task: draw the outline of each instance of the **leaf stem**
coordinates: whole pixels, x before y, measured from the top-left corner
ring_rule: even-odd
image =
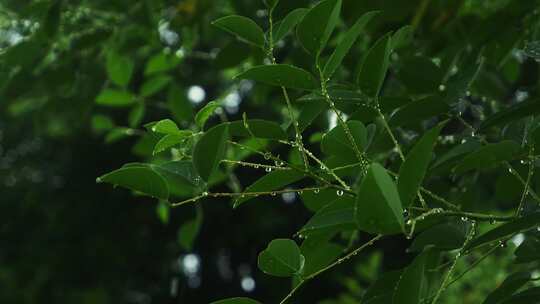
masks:
[[[359,247],[325,267],[321,269],[302,279],[278,304],[283,304],[287,302],[297,291],[304,284],[308,281],[327,271],[344,262],[356,255],[364,249],[374,244],[375,242],[383,237],[382,235],[378,235],[373,238]]]

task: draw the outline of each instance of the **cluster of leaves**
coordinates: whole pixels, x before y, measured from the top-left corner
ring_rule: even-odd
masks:
[[[486,303],[530,303],[539,296],[534,281],[539,259],[538,177],[535,172],[540,141],[538,87],[538,77],[523,74],[530,69],[537,69],[540,49],[537,1],[517,4],[511,1],[496,11],[480,10],[485,15],[468,16],[476,4],[448,8],[447,14],[464,14],[461,22],[449,23],[444,41],[420,41],[415,37],[425,9],[420,6],[409,26],[384,28],[387,33],[367,34],[387,12],[366,12],[348,25],[345,21],[341,0],[324,0],[309,8],[294,8],[275,23],[274,14],[286,1],[267,0],[268,19],[266,31],[250,18],[234,15],[215,20],[212,25],[236,36],[244,45],[232,40],[217,56],[221,68],[235,68],[235,79],[255,86],[253,100],[260,94],[284,110],[278,118],[267,113],[247,112],[240,120],[228,121],[223,98],[206,104],[195,114],[173,74],[190,51],[190,31],[183,32],[184,43],[180,51],[156,51],[156,36],[134,25],[128,35],[109,32],[107,24],[125,22],[116,16],[102,13],[92,16],[60,16],[60,0],[48,7],[36,40],[24,41],[2,54],[2,81],[0,85],[3,94],[13,100],[8,109],[13,116],[50,107],[58,117],[64,101],[91,99],[101,108],[130,109],[126,126],[117,126],[110,117],[98,113],[92,116],[93,129],[106,134],[106,142],[114,142],[136,134],[142,137],[135,150],[151,145],[147,163],[130,163],[97,179],[159,199],[158,211],[162,219],[168,218],[168,207],[232,197],[233,208],[244,208],[266,198],[275,203],[277,194],[297,194],[313,215],[297,232],[298,239],[275,239],[259,254],[259,268],[269,275],[292,278],[292,289],[281,302],[291,301],[297,290],[308,281],[378,244],[379,239],[411,239],[409,251],[417,254],[407,267],[382,273],[360,297],[364,303],[417,303],[438,302],[448,287],[470,270],[455,274],[463,257],[475,254],[490,255],[517,235],[525,239],[514,252],[516,271],[485,299]],[[36,51],[56,37],[62,18],[72,18],[84,25],[94,20],[90,31],[53,43],[49,55]],[[94,71],[91,46],[109,38],[109,47],[98,51],[105,64],[108,82],[88,82]],[[145,131],[137,129],[164,91],[172,118],[145,124]],[[182,247],[190,249],[202,221],[199,208],[196,217],[181,228]],[[40,121],[54,132],[65,133],[80,117],[70,114],[60,127],[44,116]],[[236,174],[258,172],[263,168],[264,176],[244,188]],[[59,63],[51,59],[79,48],[88,50],[73,60]],[[25,95],[21,87],[39,78],[46,83]],[[127,50],[133,45],[144,45],[136,55],[145,60],[144,69]],[[80,62],[85,62],[76,78],[64,73]],[[432,25],[435,31],[451,17],[444,13]],[[258,303],[250,299],[234,298],[217,303]],[[248,57],[254,57],[255,67],[245,63]],[[37,72],[25,73],[40,62]],[[475,32],[466,33],[468,24]],[[357,248],[355,243],[369,239]]]
[[[413,39],[415,28],[408,25],[380,36],[364,54],[356,73],[339,73],[345,57],[369,24],[375,20],[380,12],[366,12],[347,30],[339,35],[337,47],[327,53],[326,46],[340,20],[341,0],[324,0],[308,9],[299,8],[288,13],[282,20],[274,23],[272,15],[278,1],[267,1],[270,27],[265,31],[249,18],[233,15],[217,19],[213,24],[248,44],[260,49],[267,55],[266,64],[250,67],[234,77],[274,87],[281,91],[288,116],[284,123],[250,118],[245,112],[242,120],[222,122],[205,129],[208,119],[215,113],[223,113],[218,102],[209,103],[198,112],[190,129],[181,130],[173,121],[167,119],[145,125],[148,131],[159,138],[153,152],[158,153],[176,147],[188,152],[165,164],[130,164],[102,176],[97,180],[122,186],[169,202],[174,195],[192,195],[187,199],[170,205],[177,206],[217,197],[232,197],[234,209],[261,196],[297,192],[314,215],[297,233],[302,245],[291,239],[275,239],[259,254],[258,267],[269,275],[293,278],[293,288],[280,303],[288,302],[303,283],[345,261],[383,237],[400,234],[413,241],[409,249],[419,255],[403,269],[382,274],[363,295],[362,303],[435,303],[456,277],[453,271],[460,258],[488,246],[487,255],[518,234],[526,234],[525,240],[515,252],[517,263],[538,264],[538,229],[540,223],[533,177],[537,160],[535,149],[540,142],[540,123],[534,116],[540,109],[538,98],[534,95],[504,106],[497,100],[474,102],[474,95],[487,93],[494,84],[486,69],[509,69],[518,62],[508,57],[526,36],[515,37],[508,46],[506,41],[491,40],[489,47],[481,48],[478,44],[438,50],[436,60],[414,50]],[[512,199],[511,209],[499,215],[486,204],[472,207],[465,202],[468,198],[458,192],[468,193],[489,174],[502,170],[504,176],[522,189],[520,197]],[[485,303],[526,303],[538,298],[540,290],[535,287],[516,292],[532,280],[530,271],[511,274],[497,289],[486,298]],[[273,48],[289,35],[293,36],[314,62],[303,67],[277,62]],[[242,191],[212,192],[213,188],[227,181],[238,167],[265,168],[268,173]],[[338,123],[327,132],[314,132],[307,143],[302,137],[322,113],[333,115]],[[124,85],[129,77],[116,75],[116,65],[123,64],[123,72],[132,70],[122,60],[112,59],[114,66],[108,69],[111,81]],[[355,244],[359,232],[376,236],[356,249],[349,250],[339,243]],[[526,45],[522,55],[538,60],[538,43],[532,42]],[[478,236],[478,222],[503,223]],[[234,298],[214,303],[259,303],[245,298]],[[289,90],[308,92],[296,98],[289,97]],[[286,159],[275,152],[282,150],[284,146],[290,148]],[[260,156],[271,163],[249,162]],[[427,189],[427,184],[441,191],[438,195]],[[321,143],[316,152],[312,152],[316,143]],[[105,101],[100,94],[97,103]],[[388,75],[390,66],[395,75]],[[437,267],[446,271],[433,272]]]

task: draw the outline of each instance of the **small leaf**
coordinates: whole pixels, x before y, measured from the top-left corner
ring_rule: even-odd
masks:
[[[270,85],[287,87],[288,88],[292,88],[309,90],[314,89],[318,86],[316,79],[307,71],[291,65],[283,64],[275,64],[273,65],[268,65],[256,66],[236,76],[237,79],[248,79]]]
[[[500,304],[526,304],[537,303],[537,302],[540,297],[540,287],[532,287],[528,289],[527,289],[516,294],[500,302]]]
[[[414,259],[412,263],[404,269],[396,286],[392,303],[397,304],[417,304],[421,303],[422,295],[422,291],[427,283],[424,273],[427,256],[430,251],[425,251]]]
[[[516,257],[515,263],[527,263],[535,261],[540,260],[540,235],[528,235],[523,242],[515,251],[514,254]]]
[[[164,52],[160,52],[150,58],[146,64],[144,72],[145,76],[153,75],[159,73],[165,72],[174,68],[180,63],[181,59],[173,54],[168,54]]]
[[[284,38],[300,21],[304,17],[308,10],[304,8],[297,8],[286,15],[284,19],[277,24],[274,30],[273,36],[274,42],[276,42]]]
[[[500,303],[511,296],[527,283],[531,278],[530,273],[526,272],[517,272],[510,275],[504,280],[502,284],[497,287],[494,291],[489,294],[482,304],[496,304]]]
[[[97,182],[104,182],[130,189],[159,199],[168,200],[169,192],[167,184],[164,178],[159,174],[150,168],[143,166],[127,166],[103,175],[97,178]]]
[[[259,302],[248,298],[240,297],[235,297],[237,298],[232,298],[216,301],[209,304],[262,304]]]
[[[466,156],[455,169],[455,172],[459,174],[474,169],[484,169],[492,167],[503,161],[509,160],[513,158],[515,154],[519,151],[520,147],[516,142],[509,140],[505,140],[500,142],[486,145],[474,152]]]
[[[317,56],[322,50],[326,44],[339,19],[341,8],[341,0],[326,0],[320,2],[309,10],[297,27],[297,35],[301,44],[308,53]]]
[[[402,275],[403,270],[397,270],[395,271],[387,272],[378,277],[376,281],[372,283],[363,295],[361,303],[366,304],[385,304],[392,303],[393,295],[395,288],[399,281]]]
[[[418,141],[407,155],[405,160],[402,164],[399,171],[398,188],[401,200],[404,206],[408,206],[413,202],[418,190],[421,185],[429,165],[431,161],[434,147],[440,132],[446,123],[444,122],[425,133],[419,141]]]
[[[525,216],[509,222],[503,224],[483,234],[469,242],[465,248],[466,250],[470,250],[489,243],[494,243],[507,238],[515,234],[527,231],[540,225],[540,213],[538,212],[536,213],[532,213]]]
[[[236,36],[242,40],[248,43],[263,48],[265,42],[264,33],[262,29],[252,20],[246,17],[235,15],[231,15],[220,18],[212,22],[212,24]]]
[[[195,218],[187,221],[181,225],[178,231],[178,241],[180,245],[184,250],[188,251],[192,251],[194,242],[196,238],[199,233],[202,223],[203,218],[203,214],[201,208],[197,208],[197,213]]]
[[[212,102],[207,103],[203,108],[199,110],[195,117],[195,121],[197,125],[200,129],[203,129],[206,122],[214,113],[217,109],[221,107],[219,103],[215,101],[210,101]]]
[[[429,58],[421,56],[413,56],[407,58],[402,61],[402,65],[397,75],[401,81],[412,94],[425,94],[437,92],[441,83],[443,76],[442,70]]]
[[[133,107],[129,113],[128,119],[130,128],[134,128],[137,127],[141,122],[144,117],[146,107],[145,109],[145,103],[138,103]]]
[[[321,150],[328,155],[337,155],[342,157],[349,156],[355,157],[354,149],[345,131],[341,125],[338,125],[323,136],[321,143]],[[363,123],[356,121],[347,121],[346,123],[356,144],[357,148],[362,151],[367,147],[367,131]]]
[[[156,213],[158,217],[163,224],[168,224],[169,222],[170,210],[170,206],[167,202],[163,201],[160,201],[156,206]]]
[[[129,83],[132,77],[134,66],[134,62],[127,57],[120,55],[114,51],[110,51],[107,56],[106,65],[108,76],[111,81],[119,86],[124,87]]]
[[[322,242],[313,238],[309,238],[304,241],[301,246],[301,251],[305,259],[305,264],[301,276],[305,278],[314,273],[322,269],[340,257],[344,249],[343,247],[326,241]]]
[[[402,232],[404,228],[403,211],[397,188],[392,179],[381,165],[373,163],[369,168],[360,185],[357,195],[355,212],[358,225],[360,229],[369,233],[386,234],[392,234]]]
[[[442,250],[451,250],[461,248],[461,247],[465,241],[466,233],[465,225],[461,223],[455,223],[447,222],[449,223],[444,223],[433,226],[422,232],[416,237],[411,245],[407,250],[411,252],[419,252],[428,246],[432,246],[437,249]]]
[[[171,81],[171,77],[166,75],[157,75],[145,81],[140,90],[140,95],[144,97],[148,97],[153,95],[157,93],[166,87]]]
[[[355,206],[354,201],[351,197],[340,197],[336,195],[335,191],[333,191],[334,201],[328,204],[322,208],[302,227],[298,233],[302,235],[308,236],[313,233],[318,233],[333,229],[344,230],[352,230],[356,227],[356,223],[354,215],[354,210]]]
[[[448,104],[445,103],[442,97],[435,95],[429,97],[417,100],[406,104],[395,112],[391,117],[389,124],[393,127],[407,126],[420,123],[425,120],[431,118],[440,114],[448,112],[449,108]]]
[[[389,59],[392,48],[390,32],[382,37],[371,47],[363,61],[358,78],[358,84],[363,93],[373,98],[378,96],[387,72],[389,64]]]
[[[260,119],[251,119],[246,121],[251,132],[251,133],[247,130],[243,121],[234,121],[229,123],[229,132],[231,136],[246,137],[251,137],[252,135],[258,138],[278,140],[286,140],[287,136],[283,130],[280,125],[274,122]]]
[[[325,79],[329,79],[340,65],[342,61],[354,43],[361,32],[367,24],[375,15],[380,13],[376,11],[368,12],[362,15],[357,21],[347,32],[344,37],[337,46],[324,67],[323,74]]]
[[[208,130],[199,140],[194,147],[192,156],[194,165],[197,171],[203,180],[208,181],[212,174],[217,168],[225,153],[226,147],[226,142],[229,136],[228,131],[228,124],[220,124]]]
[[[181,131],[181,133],[179,134],[168,134],[163,137],[157,142],[155,146],[152,154],[155,155],[166,150],[167,149],[179,144],[187,137],[191,136],[192,134],[191,132],[187,131]]]
[[[135,102],[135,96],[131,93],[127,91],[111,89],[103,89],[100,93],[96,98],[96,103],[100,105],[115,107],[119,107],[128,106]]]
[[[500,111],[492,115],[482,122],[480,126],[479,130],[484,130],[491,127],[496,126],[504,125],[517,120],[540,113],[540,100],[536,99],[532,99],[527,101],[521,102]]]
[[[176,135],[180,134],[181,132],[177,126],[175,122],[169,119],[165,119],[158,122],[151,127],[151,129],[153,132],[165,134]]]
[[[164,177],[168,185],[170,194],[173,194],[179,196],[189,196],[194,195],[195,192],[199,192],[201,184],[201,179],[195,171],[192,161],[182,160],[177,161],[173,161],[157,164],[150,164],[150,167]]]
[[[288,239],[276,239],[271,241],[267,248],[259,254],[258,261],[258,267],[267,274],[282,277],[289,277],[300,273],[304,265],[305,259],[296,243],[292,240]]]
[[[397,49],[403,47],[407,45],[412,41],[414,33],[414,29],[411,25],[407,25],[402,27],[395,32],[392,37],[392,49]]]
[[[244,192],[268,192],[280,189],[290,184],[300,180],[305,176],[301,173],[295,170],[276,170],[269,173],[262,177],[246,188]],[[234,202],[234,208],[236,208],[242,204],[254,198],[255,197],[249,196],[245,196],[240,198]]]

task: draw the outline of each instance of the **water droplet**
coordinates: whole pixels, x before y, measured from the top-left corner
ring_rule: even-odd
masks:
[[[408,225],[412,225],[413,221],[410,219],[405,223]]]
[[[298,193],[299,194],[303,194],[303,190],[299,190]]]
[[[444,84],[440,84],[442,85],[439,85],[439,89],[440,91],[444,91],[446,88]]]
[[[274,162],[276,166],[282,166],[283,165],[283,161],[278,160],[274,160],[276,161]]]
[[[321,164],[320,168],[321,170],[325,170],[328,168],[323,164]]]
[[[512,169],[510,168],[508,168],[508,172],[511,173],[512,173]]]
[[[267,172],[271,172],[272,170],[272,168],[270,167],[266,167],[265,170]]]
[[[268,152],[264,154],[264,158],[267,160],[271,158],[271,154]]]
[[[320,191],[319,187],[318,189],[317,187],[314,191],[315,194],[318,194]]]
[[[527,163],[523,160],[520,160],[521,165],[522,164],[523,164]]]
[[[466,96],[471,96],[471,93],[468,89],[466,92]]]
[[[255,165],[254,167],[255,169],[259,169],[259,165]]]
[[[406,239],[410,240],[411,238],[412,240],[412,235],[407,234],[406,237]]]
[[[540,227],[539,225],[536,229],[536,230],[540,232]]]
[[[463,216],[462,215],[461,219],[463,222],[467,222],[469,219],[467,217]]]
[[[202,196],[208,196],[209,194],[209,193],[205,191],[205,192],[202,193]]]
[[[496,223],[496,220],[492,218],[490,218],[489,223],[493,225],[494,224]]]
[[[270,192],[271,196],[276,196],[277,195],[276,192],[271,192],[271,194]]]
[[[405,218],[408,218],[409,214],[408,210],[406,209],[404,209],[402,215],[403,213],[403,217]]]
[[[499,245],[501,248],[506,248],[507,246],[506,242],[502,241],[501,242],[500,240]]]
[[[338,195],[336,196],[343,196],[344,192],[341,190],[337,190],[336,194]]]

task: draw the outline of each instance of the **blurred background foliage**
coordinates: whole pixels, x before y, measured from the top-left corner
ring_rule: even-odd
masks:
[[[0,5],[0,302],[5,303],[204,303],[225,297],[246,295],[272,304],[282,297],[288,280],[271,278],[256,270],[257,255],[273,237],[290,237],[311,216],[296,197],[286,198],[283,204],[254,204],[233,211],[226,200],[209,201],[201,205],[172,209],[151,199],[95,183],[96,177],[127,162],[165,158],[151,153],[156,140],[143,131],[141,124],[172,117],[180,126],[189,127],[195,111],[211,100],[222,100],[228,119],[240,119],[243,111],[251,117],[287,121],[284,105],[269,87],[231,80],[234,75],[246,67],[264,62],[262,51],[242,44],[209,24],[227,13],[248,16],[264,27],[267,13],[261,0],[92,0],[38,1],[3,0]],[[388,0],[380,1],[344,0],[340,28],[347,28],[364,12],[378,9],[384,12],[365,32],[348,56],[338,78],[345,78],[356,71],[367,48],[385,32],[410,24],[415,28],[414,40],[399,56],[423,55],[442,66],[460,49],[483,51],[488,59],[462,109],[473,124],[504,105],[539,94],[538,62],[522,52],[528,42],[540,39],[539,1],[412,0],[408,1]],[[412,256],[403,253],[411,241],[396,236],[356,258],[351,266],[341,266],[308,285],[298,296],[297,303],[354,303],[381,271],[396,269],[408,264]],[[444,293],[441,303],[478,303],[517,266],[512,265],[512,252],[501,249]],[[456,194],[474,210],[474,203],[495,192],[494,207],[504,211],[521,192],[511,176],[503,172],[484,182],[486,187]],[[430,76],[431,65],[400,60],[393,63],[386,85],[392,91],[422,91],[425,86],[415,86],[414,78],[439,86]],[[277,46],[277,59],[310,69],[311,60],[290,36]],[[312,0],[281,1],[274,15],[278,20],[294,8],[311,6]],[[238,175],[245,187],[258,177],[248,172]],[[324,117],[317,125],[326,130],[329,121]],[[113,94],[118,102],[112,105],[104,94]],[[329,45],[335,45],[341,37],[333,36]],[[132,70],[129,76],[117,71]],[[433,187],[448,187],[443,183]]]

